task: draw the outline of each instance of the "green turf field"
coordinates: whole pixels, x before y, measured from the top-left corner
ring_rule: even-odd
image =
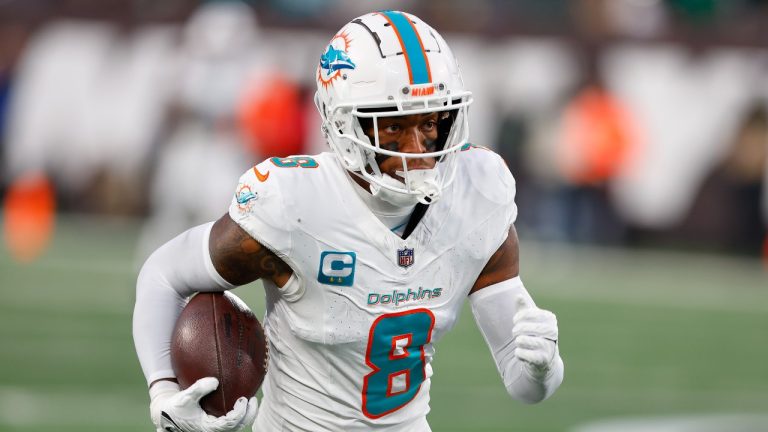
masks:
[[[561,351],[566,367],[566,380],[554,397],[537,406],[524,406],[507,398],[489,353],[467,310],[455,329],[436,348],[430,421],[435,431],[564,431],[579,432],[632,431],[768,431],[768,275],[757,262],[705,256],[581,248],[566,248],[524,243],[522,254],[523,277],[539,306],[555,311],[560,321]],[[137,232],[137,223],[63,218],[50,252],[31,266],[13,263],[4,249],[0,253],[0,431],[151,431],[145,385],[132,345],[131,324],[135,270],[133,250]],[[710,416],[696,429],[663,429],[660,422],[649,429],[644,423],[682,417]],[[259,286],[247,286],[235,291],[255,309],[263,310]],[[633,427],[612,422],[627,418],[636,420]]]

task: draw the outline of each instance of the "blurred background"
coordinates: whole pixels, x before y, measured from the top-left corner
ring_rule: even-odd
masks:
[[[558,313],[567,379],[558,393],[544,404],[528,408],[509,401],[471,316],[464,316],[454,332],[438,345],[430,420],[435,431],[666,431],[768,431],[768,145],[768,0],[526,0],[420,1],[284,0],[218,1],[168,0],[0,0],[0,191],[3,238],[0,267],[0,431],[151,430],[145,384],[131,345],[130,324],[136,270],[153,249],[192,225],[216,219],[226,211],[240,173],[267,157],[326,151],[312,99],[316,64],[327,42],[344,23],[370,10],[397,9],[415,13],[442,33],[454,51],[475,101],[470,116],[472,143],[492,148],[504,157],[517,180],[523,277],[539,305]],[[235,291],[262,314],[264,294],[257,285]]]

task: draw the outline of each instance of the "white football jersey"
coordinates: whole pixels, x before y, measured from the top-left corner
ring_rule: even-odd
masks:
[[[516,215],[514,179],[500,157],[491,151],[466,144],[459,155],[457,176],[407,239],[400,238],[381,223],[358,196],[349,177],[332,153],[266,160],[242,176],[228,214],[246,231],[292,267],[294,274],[283,288],[265,280],[267,308],[264,324],[269,343],[269,366],[255,431],[430,431],[427,421],[433,344],[454,326],[467,295],[489,258],[501,246]]]

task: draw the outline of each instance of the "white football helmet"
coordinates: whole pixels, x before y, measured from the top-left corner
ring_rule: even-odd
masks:
[[[359,17],[346,24],[331,40],[320,57],[317,69],[315,102],[322,118],[322,130],[329,144],[347,170],[369,182],[373,193],[401,197],[400,203],[417,202],[432,203],[455,177],[457,153],[468,140],[468,107],[472,101],[471,93],[465,90],[458,64],[443,38],[430,26],[413,15],[396,11],[380,11]],[[377,118],[439,112],[437,151],[422,154],[406,153],[381,148],[378,138]],[[377,157],[400,157],[403,168],[398,179],[382,174],[376,161]],[[408,170],[408,158],[435,158],[438,162],[435,169]],[[372,119],[374,143],[366,136],[360,122],[361,118]]]

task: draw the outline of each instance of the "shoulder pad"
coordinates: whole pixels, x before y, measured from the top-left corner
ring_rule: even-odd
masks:
[[[515,181],[504,160],[495,152],[487,148],[466,143],[459,154],[460,174],[469,180],[476,191],[487,199],[498,204],[509,204],[514,202],[516,186]]]

